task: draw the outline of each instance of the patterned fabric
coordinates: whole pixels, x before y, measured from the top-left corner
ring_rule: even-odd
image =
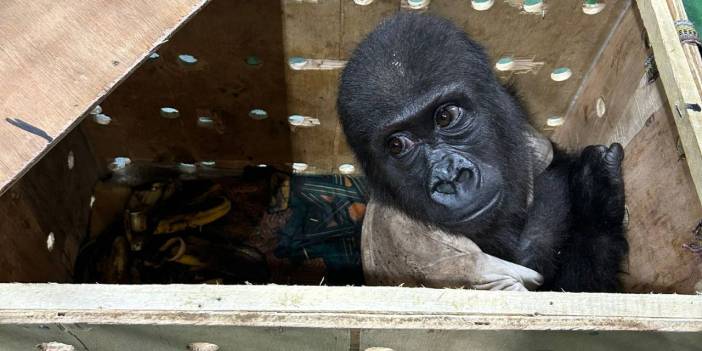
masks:
[[[290,199],[289,205],[293,212],[288,222],[279,232],[279,244],[274,254],[278,257],[298,261],[319,258],[324,260],[327,270],[326,281],[330,284],[362,284],[362,275],[360,249],[360,241],[361,227],[368,197],[366,185],[364,178],[339,175],[313,176],[302,176],[294,175],[291,180]]]

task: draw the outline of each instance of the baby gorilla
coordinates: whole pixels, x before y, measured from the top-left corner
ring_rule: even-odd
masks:
[[[621,145],[587,147],[579,155],[567,153],[553,146],[553,160],[543,172],[533,177],[528,135],[531,128],[520,104],[495,78],[484,50],[458,28],[444,19],[419,14],[399,14],[385,21],[358,46],[343,72],[339,92],[338,109],[347,139],[362,166],[371,187],[373,200],[397,208],[415,219],[470,238],[487,253],[531,268],[545,275],[543,289],[573,291],[614,291],[618,289],[618,276],[621,262],[628,249],[623,227],[624,207],[624,187],[621,172],[623,153]]]

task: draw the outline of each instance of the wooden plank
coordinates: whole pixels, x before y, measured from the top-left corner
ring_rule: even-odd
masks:
[[[664,1],[646,0],[636,0],[654,52],[656,62],[669,104],[676,118],[674,118],[685,153],[696,191],[699,200],[702,201],[702,112],[697,112],[687,108],[688,104],[696,104],[702,107],[702,101],[686,58],[667,5]]]
[[[151,326],[117,325],[55,325],[42,325],[0,326],[0,346],[3,351],[16,351],[37,350],[36,345],[48,342],[57,342],[74,347],[76,351],[98,350],[103,351],[122,351],[126,350],[151,351],[195,350],[187,347],[193,343],[201,343],[205,342],[219,346],[221,350],[253,351],[270,350],[303,351],[349,351],[349,330],[298,328],[259,328],[206,326],[200,327],[155,325]]]
[[[0,91],[0,151],[0,194],[4,191],[74,127],[91,106],[101,99],[145,58],[153,48],[165,41],[175,29],[206,4],[208,0],[172,0],[165,7],[163,3],[128,0],[116,2],[108,0],[95,0],[66,3],[47,0],[30,1],[24,0],[7,0],[0,3],[0,78],[4,83]]]
[[[555,331],[533,332],[511,331],[432,331],[421,330],[417,331],[391,330],[362,330],[361,335],[361,351],[366,347],[381,346],[395,350],[410,351],[421,351],[430,350],[453,351],[475,350],[488,351],[513,351],[536,350],[563,351],[605,351],[629,349],[640,351],[679,350],[699,350],[699,341],[701,337],[699,333],[662,333],[620,332],[561,332]]]
[[[636,292],[660,292],[695,293],[695,284],[702,281],[702,263],[697,255],[682,247],[694,239],[692,232],[702,217],[702,207],[697,200],[687,164],[680,157],[676,143],[677,136],[672,113],[666,108],[662,108],[647,119],[645,126],[627,147],[623,166],[624,172],[629,222],[627,233],[630,249],[626,274],[622,276],[623,283],[627,291]]]
[[[287,107],[290,114],[308,116],[319,119],[320,125],[308,128],[291,128],[291,143],[293,162],[309,164],[308,173],[332,173],[336,171],[339,163],[337,159],[342,146],[345,142],[336,113],[336,91],[341,70],[312,70],[298,71],[288,67],[286,73],[288,103]],[[307,2],[285,1],[283,5],[284,19],[285,58],[298,57],[309,59],[341,59],[341,18],[342,0],[327,0],[314,3]],[[345,155],[350,156],[348,150]]]
[[[83,134],[76,130],[63,139],[47,156],[42,159],[21,179],[12,186],[4,195],[0,196],[0,240],[3,244],[0,253],[0,282],[69,282],[72,278],[73,269],[80,245],[85,235],[88,224],[93,187],[98,177],[95,162]],[[53,237],[52,250],[48,250],[47,241],[50,233]],[[73,169],[69,168],[68,158],[72,158]]]
[[[702,91],[702,56],[696,44],[692,43],[688,43],[683,46],[687,60],[699,92]],[[688,19],[688,17],[682,0],[667,0],[669,9],[674,20]]]
[[[206,285],[128,286],[37,284],[2,284],[0,288],[0,324],[47,324],[58,323],[186,325],[211,325],[275,327],[482,330],[562,330],[702,331],[702,300],[696,296],[676,295],[584,294],[540,292],[496,292],[467,290],[384,287],[264,286],[218,286]]]
[[[285,86],[285,59],[283,55],[281,0],[213,1],[158,50],[159,57],[148,61],[135,72],[101,104],[104,113],[112,117],[112,124],[104,126],[87,119],[81,126],[92,142],[96,154],[102,164],[117,156],[129,157],[133,160],[169,163],[180,162],[215,161],[221,166],[254,165],[262,163],[281,166],[292,161]],[[177,108],[180,117],[170,120],[159,115],[162,107]],[[269,117],[260,121],[249,118],[249,112],[253,109],[264,109]],[[191,65],[184,64],[178,58],[182,53],[191,55],[198,61]],[[199,126],[198,117],[211,117],[214,125]],[[254,14],[266,14],[265,20]]]
[[[483,351],[512,351],[535,350],[570,351],[601,351],[618,350],[625,346],[630,349],[644,351],[674,350],[678,351],[699,350],[700,333],[658,332],[614,332],[508,331],[473,330],[461,331],[421,330],[360,330],[297,328],[260,328],[217,326],[127,325],[72,325],[53,324],[49,325],[0,325],[0,336],[3,351],[23,351],[34,349],[37,344],[53,341],[72,346],[78,351],[96,350],[105,351],[139,350],[160,351],[185,350],[193,342],[205,342],[219,346],[221,350],[254,351],[267,350],[354,351],[358,350],[379,351],[425,351],[429,350],[452,351],[478,350]]]
[[[554,131],[552,139],[561,145],[573,149],[592,144],[608,144],[615,141],[625,144],[643,125],[644,120],[663,105],[654,84],[647,84],[644,62],[648,55],[643,26],[635,9],[630,8],[618,23],[598,60],[583,82],[583,86],[571,105],[565,117],[565,123]],[[600,99],[605,109],[602,116],[598,115],[597,104]],[[629,115],[628,111],[633,111],[637,115]]]

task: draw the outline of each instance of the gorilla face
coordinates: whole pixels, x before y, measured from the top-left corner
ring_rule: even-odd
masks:
[[[526,120],[516,102],[495,79],[484,51],[459,29],[443,19],[418,14],[400,14],[384,22],[359,45],[342,74],[338,103],[338,109],[347,139],[366,173],[376,199],[397,207],[416,218],[463,233],[477,233],[496,224],[500,216],[521,215],[525,213],[527,169],[524,165],[528,154],[525,137],[519,132],[525,128]]]

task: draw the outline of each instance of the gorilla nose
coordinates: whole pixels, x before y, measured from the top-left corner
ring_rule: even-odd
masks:
[[[463,157],[450,155],[433,166],[430,188],[431,193],[441,196],[448,195],[458,195],[463,192],[469,191],[477,187],[477,171],[473,163]]]

